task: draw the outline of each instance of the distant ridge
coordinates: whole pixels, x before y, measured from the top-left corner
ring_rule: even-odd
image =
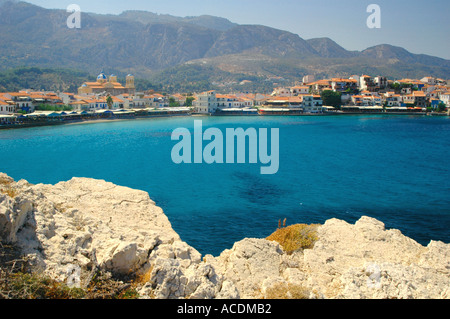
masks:
[[[409,52],[403,48],[387,44],[376,45],[365,50],[360,53],[364,56],[373,58],[378,59],[383,59],[387,60],[391,59],[395,59],[399,61],[410,63],[418,63],[434,65],[449,65],[449,60],[444,59],[423,54],[414,54]]]
[[[307,40],[307,41],[316,51],[321,57],[328,58],[348,58],[357,56],[359,54],[356,51],[352,52],[345,49],[332,40],[328,38],[315,38]]]
[[[20,67],[61,68],[86,71],[95,76],[102,69],[112,70],[121,77],[131,72],[138,77],[158,81],[162,84],[181,88],[195,75],[196,83],[188,83],[192,87],[201,82],[213,83],[231,83],[249,80],[256,85],[270,87],[273,83],[272,78],[294,82],[301,80],[304,75],[312,74],[318,77],[347,76],[354,74],[384,75],[392,79],[405,77],[414,78],[429,76],[447,78],[450,73],[450,60],[443,59],[422,54],[413,54],[402,48],[385,44],[372,47],[360,52],[347,50],[328,37],[305,40],[296,34],[260,25],[240,25],[223,18],[210,16],[188,17],[184,18],[141,11],[126,11],[119,15],[103,15],[91,13],[82,13],[82,29],[68,29],[66,22],[68,16],[66,10],[46,9],[24,2],[13,2],[0,0],[0,71]],[[161,75],[172,74],[180,79]]]
[[[0,0],[0,6],[1,6],[6,3],[9,2],[16,3],[20,1],[18,0]]]
[[[208,15],[204,15],[196,17],[185,17],[183,18],[170,15],[162,14],[158,14],[145,11],[133,10],[127,10],[120,14],[119,17],[140,22],[144,24],[172,23],[186,23],[203,27],[210,29],[221,31],[226,31],[232,28],[238,24],[236,24],[231,22],[227,19]]]

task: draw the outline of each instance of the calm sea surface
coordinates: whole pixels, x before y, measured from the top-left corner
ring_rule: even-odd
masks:
[[[32,183],[56,183],[76,177],[87,177],[106,180],[116,184],[146,191],[155,202],[163,209],[181,238],[204,254],[218,255],[223,250],[232,247],[233,243],[247,237],[265,238],[278,227],[278,220],[286,218],[287,224],[304,223],[321,223],[331,218],[338,218],[353,223],[362,216],[371,216],[384,222],[387,228],[396,228],[425,246],[432,240],[450,241],[450,119],[446,117],[372,116],[331,116],[327,117],[190,117],[139,120],[0,131],[0,171],[6,173],[17,180],[25,179]],[[203,120],[204,129],[210,127],[221,128],[224,133],[226,128],[280,128],[280,166],[277,175],[260,175],[261,164],[173,164],[171,157],[172,147],[178,142],[170,140],[173,129],[183,127],[193,130],[195,118]]]

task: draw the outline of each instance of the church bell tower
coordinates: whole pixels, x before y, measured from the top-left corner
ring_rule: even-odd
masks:
[[[128,74],[126,78],[126,86],[125,86],[128,90],[128,94],[135,94],[135,83],[134,76],[130,74]]]

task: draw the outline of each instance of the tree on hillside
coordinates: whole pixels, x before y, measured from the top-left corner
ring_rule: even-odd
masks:
[[[321,96],[323,101],[323,105],[328,106],[332,106],[337,109],[341,109],[340,108],[342,104],[341,97],[342,94],[339,92],[335,92],[330,90],[326,90],[322,92]]]

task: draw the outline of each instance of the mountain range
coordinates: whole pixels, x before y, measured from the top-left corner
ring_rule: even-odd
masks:
[[[0,70],[23,67],[63,68],[87,72],[94,76],[102,70],[122,76],[132,72],[137,77],[152,80],[168,87],[182,89],[189,85],[194,89],[197,83],[214,83],[220,85],[235,84],[245,80],[251,83],[270,86],[279,81],[299,81],[304,75],[311,74],[321,77],[349,76],[355,74],[384,75],[390,78],[417,78],[428,76],[447,78],[450,71],[450,60],[425,55],[413,54],[402,48],[386,44],[375,46],[362,51],[349,51],[329,38],[303,39],[297,34],[260,25],[240,25],[223,18],[208,16],[188,17],[184,18],[141,11],[126,11],[119,15],[103,15],[91,13],[81,13],[81,29],[69,29],[66,23],[70,13],[57,9],[47,9],[24,2],[0,0]]]

